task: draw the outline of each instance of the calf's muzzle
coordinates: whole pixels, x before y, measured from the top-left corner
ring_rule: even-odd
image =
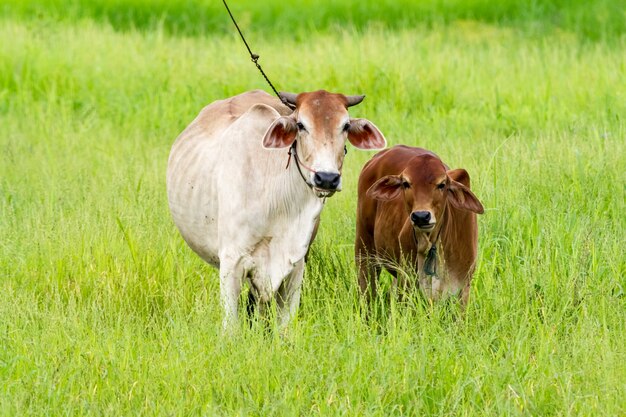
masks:
[[[410,214],[411,221],[414,226],[421,228],[426,228],[434,226],[434,223],[430,223],[432,217],[430,211],[415,211]]]

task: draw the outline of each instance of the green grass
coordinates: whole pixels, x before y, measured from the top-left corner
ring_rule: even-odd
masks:
[[[562,29],[576,34],[581,39],[589,41],[620,39],[626,30],[626,11],[622,2],[614,0],[421,0],[378,0],[338,1],[299,0],[286,3],[276,1],[230,0],[230,7],[244,27],[270,29],[273,33],[308,40],[311,31],[334,31],[348,26],[360,29],[381,25],[394,29],[412,28],[418,25],[435,26],[461,20],[472,20],[520,29],[529,34],[542,34]],[[107,23],[120,30],[161,28],[172,35],[199,35],[232,33],[233,27],[220,0],[188,0],[180,1],[158,0],[5,0],[0,12],[8,16],[67,21],[86,19]]]
[[[164,175],[169,148],[178,134],[207,102],[254,88],[266,88],[224,16],[196,10],[197,4],[218,12],[220,5],[189,1],[174,7],[163,1],[57,2],[7,2],[0,11],[0,415],[444,415],[473,416],[496,415],[617,416],[626,414],[626,236],[625,172],[626,160],[626,47],[624,6],[619,2],[557,2],[426,1],[404,12],[390,2],[310,6],[270,2],[267,10],[250,2],[230,4],[241,13],[244,27],[267,72],[281,89],[299,92],[321,88],[368,96],[351,114],[373,120],[392,144],[402,143],[434,149],[451,167],[465,167],[487,211],[480,219],[480,255],[470,306],[464,320],[457,319],[452,306],[426,304],[417,297],[405,305],[380,301],[382,312],[373,323],[365,323],[360,311],[352,254],[357,173],[371,154],[348,149],[343,191],[328,201],[308,265],[301,309],[285,339],[256,325],[229,339],[222,337],[217,274],[186,247],[168,215]],[[350,23],[340,25],[336,13],[348,10]],[[285,28],[301,24],[291,37]],[[204,29],[203,15],[215,22]],[[364,19],[376,10],[373,25]]]

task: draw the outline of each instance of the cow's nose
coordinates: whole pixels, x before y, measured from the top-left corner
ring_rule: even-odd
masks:
[[[316,172],[314,176],[314,185],[319,188],[326,190],[336,190],[339,185],[341,177],[339,173],[323,172]]]
[[[431,215],[430,211],[415,211],[411,213],[411,220],[414,225],[419,227],[428,225],[429,224],[431,219]]]

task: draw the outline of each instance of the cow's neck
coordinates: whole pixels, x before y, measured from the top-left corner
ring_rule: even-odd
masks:
[[[314,217],[318,216],[324,204],[323,199],[318,198],[313,191],[304,180],[299,172],[297,166],[291,162],[287,168],[283,167],[278,177],[278,180],[273,183],[273,189],[268,189],[267,193],[273,199],[272,210],[274,215],[283,215],[288,217],[299,216],[310,213]],[[303,207],[309,207],[313,210],[303,210]]]

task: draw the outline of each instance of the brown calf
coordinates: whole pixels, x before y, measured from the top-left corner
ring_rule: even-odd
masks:
[[[425,296],[434,300],[450,295],[460,296],[463,305],[467,305],[477,252],[478,229],[476,213],[482,214],[484,210],[479,200],[470,190],[470,175],[463,169],[450,170],[435,154],[424,149],[399,145],[376,154],[364,167],[359,178],[355,254],[361,292],[375,297],[378,279],[382,266],[389,271],[404,288],[411,285],[398,274],[399,268],[409,266],[418,276],[418,285]]]

